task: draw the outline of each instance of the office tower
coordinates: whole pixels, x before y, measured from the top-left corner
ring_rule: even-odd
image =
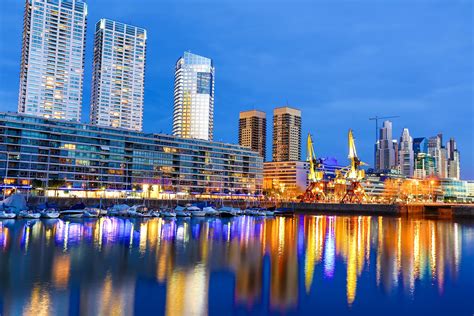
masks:
[[[415,160],[414,173],[414,177],[423,179],[429,177],[435,176],[436,174],[436,161],[431,155],[421,152],[416,156]]]
[[[91,100],[91,111],[90,118],[92,124],[141,131],[143,124],[144,85],[147,31],[141,28],[106,19],[101,19],[96,25],[95,35]]]
[[[398,149],[398,145],[397,141],[392,138],[392,121],[384,121],[383,125],[379,132],[379,139],[376,145],[376,170],[382,171],[383,170],[395,169],[398,164],[398,154],[397,156]]]
[[[408,128],[404,128],[402,134],[400,138],[399,155],[399,159],[400,173],[408,177],[412,177],[414,170],[414,159],[413,140],[409,133]]]
[[[261,157],[265,160],[266,154],[266,114],[263,112],[255,110],[247,111],[240,112],[239,119],[239,145],[249,148],[259,153]]]
[[[213,140],[214,93],[214,82],[215,70],[212,59],[193,54],[189,52],[185,52],[183,57],[179,58],[176,64],[175,71],[174,103],[173,124],[173,135],[185,138],[194,138],[208,140]]]
[[[283,161],[297,161],[301,160],[301,111],[287,106],[284,107],[276,108],[275,107],[273,115],[273,147],[272,158],[274,162]]]
[[[455,141],[453,137],[448,141],[447,146],[447,160],[448,158],[447,165],[448,165],[447,169],[447,177],[459,180],[460,178],[460,154],[458,150],[457,151],[457,146]]]
[[[427,153],[433,157],[435,161],[435,175],[441,178],[445,178],[447,175],[447,167],[446,154],[447,154],[446,150],[442,145],[442,134],[438,134],[437,136],[430,137],[428,140],[427,149]]]
[[[81,116],[85,41],[87,6],[83,1],[75,0],[58,0],[54,1],[40,0],[27,0],[25,8],[20,76],[20,82],[18,108],[18,112],[49,118],[79,121]]]
[[[415,157],[420,153],[427,153],[427,139],[424,137],[420,137],[418,138],[414,138],[413,141],[413,148]]]

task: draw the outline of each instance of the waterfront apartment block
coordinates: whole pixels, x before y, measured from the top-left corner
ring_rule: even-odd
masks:
[[[47,119],[26,115],[11,113],[0,113],[0,175],[6,185],[27,189],[34,185],[51,189],[53,183],[60,188],[61,194],[68,193],[77,196],[89,195],[120,196],[136,190],[148,192],[150,197],[160,198],[165,194],[191,195],[196,194],[261,194],[263,182],[263,161],[259,154],[241,146],[201,140],[179,138],[174,136],[139,132],[59,120]]]
[[[215,70],[212,59],[193,54],[189,52],[185,52],[183,57],[179,58],[176,64],[175,71],[174,101],[173,124],[173,135],[178,137],[211,140],[213,139],[214,96],[214,82]]]
[[[93,62],[93,70],[90,119],[92,124],[141,131],[143,124],[144,88],[147,33],[145,29],[102,18],[96,25]]]
[[[309,162],[303,161],[284,161],[280,162],[265,162],[264,165],[263,175],[264,179],[264,190],[274,190],[285,195],[293,195],[295,196],[305,191],[309,184],[308,176],[309,170]]]
[[[27,0],[25,8],[20,75],[20,82],[18,108],[18,112],[48,118],[62,119],[75,121],[79,121],[81,116],[84,66],[85,35],[86,29],[87,6],[83,1],[75,0]]]
[[[240,145],[251,149],[259,153],[261,157],[265,160],[266,154],[266,114],[263,112],[255,110],[246,111],[240,112],[239,119],[239,136],[238,140]]]
[[[301,111],[287,106],[274,109],[273,118],[273,145],[272,160],[276,162],[283,161],[297,161],[301,160]]]

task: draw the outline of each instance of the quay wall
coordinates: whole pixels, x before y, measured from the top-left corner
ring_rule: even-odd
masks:
[[[449,204],[416,204],[412,205],[400,204],[352,204],[330,203],[306,203],[278,202],[276,206],[280,207],[289,208],[299,214],[333,214],[356,215],[374,215],[397,216],[419,215],[422,216],[437,216],[445,218],[469,218],[474,219],[474,204],[469,205]],[[115,204],[126,204],[130,205],[139,204],[144,204],[150,208],[173,207],[179,204],[193,203],[200,202],[195,200],[176,200],[136,199],[101,199],[48,198],[48,202],[56,204],[59,208],[64,209],[81,202],[88,206],[97,206],[101,204],[104,209]],[[244,208],[249,206],[248,202],[244,200],[235,200],[229,201],[225,200],[223,205]],[[44,197],[30,197],[28,201],[28,205],[36,205],[44,202]],[[258,205],[266,207],[274,206],[276,202],[264,202]],[[215,200],[213,205],[221,205],[221,200]]]

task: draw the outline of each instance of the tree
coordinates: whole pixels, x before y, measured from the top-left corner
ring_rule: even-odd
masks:
[[[66,184],[66,181],[63,179],[53,179],[48,181],[48,187],[54,189],[55,193],[55,196],[57,196],[57,191],[58,189]]]

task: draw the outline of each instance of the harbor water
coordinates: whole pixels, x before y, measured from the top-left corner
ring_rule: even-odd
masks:
[[[356,315],[474,315],[474,222],[431,218],[408,218],[373,216],[320,216],[296,215],[292,217],[266,218],[243,216],[233,218],[137,219],[106,217],[89,220],[0,220],[0,315],[245,315],[275,314],[338,315],[345,313]]]

